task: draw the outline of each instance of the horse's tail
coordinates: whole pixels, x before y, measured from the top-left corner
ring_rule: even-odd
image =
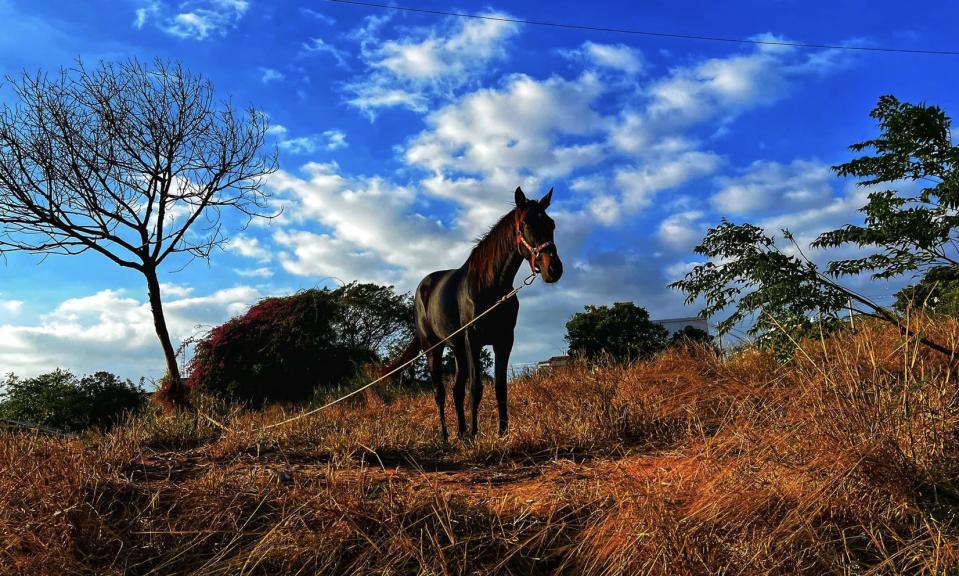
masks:
[[[419,353],[421,349],[420,343],[418,338],[414,337],[399,355],[391,361],[385,366],[381,368],[380,373],[381,376],[388,374],[414,359]]]

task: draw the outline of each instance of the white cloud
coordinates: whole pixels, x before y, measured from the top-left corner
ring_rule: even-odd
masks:
[[[280,149],[293,154],[301,155],[312,154],[320,150],[333,151],[348,147],[345,133],[339,130],[328,130],[318,135],[312,135],[293,138],[285,138],[284,136],[287,132],[286,127],[280,127],[283,129],[272,132],[281,137],[277,144]]]
[[[293,251],[280,257],[285,269],[291,273],[318,277],[347,275],[343,280],[385,278],[410,290],[426,272],[447,265],[459,265],[468,253],[471,244],[461,229],[447,229],[440,222],[422,215],[415,190],[377,178],[341,176],[337,165],[310,163],[303,168],[306,179],[281,171],[269,178],[269,185],[288,207],[278,222],[282,229],[274,235],[274,240]],[[316,233],[303,227],[327,229],[331,232]]]
[[[164,297],[175,297],[180,298],[188,296],[193,292],[193,288],[185,285],[170,283],[161,283],[160,287],[161,289],[161,295]]]
[[[689,151],[675,156],[668,156],[635,168],[623,168],[616,170],[614,180],[618,189],[621,193],[620,204],[625,210],[632,211],[649,206],[657,192],[677,187],[695,178],[714,172],[721,163],[721,158],[713,152]]]
[[[688,251],[702,239],[705,228],[701,220],[705,213],[695,210],[689,210],[673,214],[662,221],[657,231],[657,236],[661,242],[676,251]]]
[[[19,314],[22,309],[25,302],[21,300],[7,299],[0,299],[0,311],[4,312],[10,315],[15,315]]]
[[[642,105],[624,108],[610,136],[611,143],[624,152],[641,154],[660,141],[670,138],[693,125],[718,120],[726,124],[746,110],[771,104],[784,96],[792,85],[799,79],[835,71],[848,62],[827,49],[828,54],[800,52],[791,47],[761,47],[752,51],[721,58],[713,58],[690,65],[673,68],[665,77],[654,81],[643,89]],[[767,39],[776,37],[762,36]]]
[[[322,133],[322,136],[326,139],[325,148],[331,151],[348,147],[348,143],[346,141],[346,135],[343,131],[337,130],[327,130]]]
[[[234,269],[234,272],[241,277],[250,278],[271,278],[274,274],[272,269],[268,267],[259,267],[257,268],[246,268]]]
[[[272,258],[272,254],[269,249],[263,246],[258,238],[238,235],[229,240],[225,248],[228,251],[235,252],[241,256],[254,259],[263,262],[269,262]]]
[[[82,373],[107,370],[132,379],[142,376],[158,378],[165,372],[163,356],[155,331],[149,303],[129,296],[123,290],[103,290],[92,295],[73,298],[64,301],[31,324],[0,324],[0,372],[13,372],[21,376],[31,376],[59,367]],[[184,288],[178,292],[168,288],[164,306],[167,322],[175,347],[185,338],[243,312],[262,296],[255,288],[241,286],[219,290],[203,297],[183,297]]]
[[[339,67],[347,67],[347,60],[344,52],[332,45],[324,41],[323,38],[315,37],[301,44],[302,51],[301,54],[306,55],[314,55],[327,54],[335,59]]]
[[[214,34],[225,36],[227,32],[235,27],[249,9],[250,4],[248,0],[188,0],[184,2],[173,4],[160,0],[149,0],[135,10],[134,27],[141,29],[149,22],[163,32],[182,39],[203,40]]]
[[[312,17],[326,24],[331,25],[335,24],[337,20],[334,18],[328,15],[316,10],[308,8],[301,8],[300,11],[301,13]]]
[[[717,178],[720,189],[710,200],[715,209],[724,214],[738,215],[760,212],[773,208],[778,211],[799,209],[828,204],[833,196],[833,187],[836,179],[828,164],[815,161],[797,159],[788,164],[768,161],[755,161],[738,176]]]
[[[602,146],[599,142],[569,146],[556,141],[559,136],[583,136],[600,133],[606,124],[592,106],[603,90],[603,85],[593,76],[587,74],[573,81],[555,77],[539,81],[524,75],[513,75],[501,90],[478,90],[430,115],[426,120],[430,128],[414,138],[405,155],[407,162],[436,172],[451,171],[492,175],[498,172],[503,175],[502,184],[506,187],[520,173],[531,173],[537,176],[564,176],[578,167],[594,164],[603,158]]]
[[[636,76],[643,72],[645,64],[642,54],[639,50],[623,44],[603,44],[587,41],[579,49],[560,52],[565,56],[573,60],[583,62],[592,67],[617,71],[629,76]]]
[[[277,144],[280,149],[290,153],[299,155],[306,154],[311,154],[317,151],[320,147],[317,136],[301,136],[301,137],[281,139]]]
[[[372,20],[362,29],[353,34],[361,41],[361,55],[367,67],[367,77],[347,86],[348,103],[372,115],[378,108],[402,106],[418,112],[424,112],[431,98],[448,98],[453,91],[468,84],[483,73],[489,64],[506,56],[505,43],[518,32],[518,26],[507,22],[449,18],[434,27],[413,29],[405,36],[383,41],[378,38],[378,30],[386,20]],[[489,15],[504,16],[500,12]]]
[[[277,70],[270,68],[260,67],[261,75],[261,82],[264,84],[268,84],[271,82],[281,81],[286,77],[283,73]]]
[[[280,258],[283,267],[286,271],[299,276],[328,277],[344,282],[349,282],[355,280],[391,284],[395,283],[401,278],[398,269],[385,265],[382,259],[372,251],[363,249],[351,242],[325,234],[318,234],[306,231],[289,232],[279,231],[274,236],[275,241],[281,246],[292,248],[292,255],[281,251]]]
[[[764,215],[757,224],[773,234],[778,234],[781,229],[786,228],[792,232],[801,245],[807,245],[822,232],[861,219],[857,214],[858,210],[868,202],[868,194],[877,189],[859,187],[850,182],[845,185],[842,195],[828,199],[801,210],[789,209],[775,209]]]

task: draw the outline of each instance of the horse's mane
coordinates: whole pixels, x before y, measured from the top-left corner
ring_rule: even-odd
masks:
[[[494,284],[498,271],[495,266],[500,263],[515,249],[515,209],[506,214],[484,235],[478,240],[467,259],[468,269],[468,279],[471,285],[478,288],[488,287]]]

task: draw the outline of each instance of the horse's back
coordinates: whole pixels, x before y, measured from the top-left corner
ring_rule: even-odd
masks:
[[[429,274],[421,281],[416,290],[415,297],[415,311],[417,331],[421,338],[431,341],[439,340],[448,336],[459,327],[459,316],[457,292],[459,287],[458,276],[461,269],[440,270]]]

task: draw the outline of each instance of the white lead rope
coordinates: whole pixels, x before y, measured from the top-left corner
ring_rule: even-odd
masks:
[[[345,395],[314,409],[272,424],[251,430],[250,432],[259,432],[277,427],[312,415],[349,398],[371,387],[398,372],[404,369],[423,356],[448,341],[453,337],[467,328],[518,293],[521,289],[535,281],[536,275],[535,271],[523,281],[524,282],[502,297],[490,307],[459,328],[448,336],[427,349],[422,351],[413,358],[376,379]],[[201,414],[208,420],[219,427],[232,432],[232,429],[205,414]]]

